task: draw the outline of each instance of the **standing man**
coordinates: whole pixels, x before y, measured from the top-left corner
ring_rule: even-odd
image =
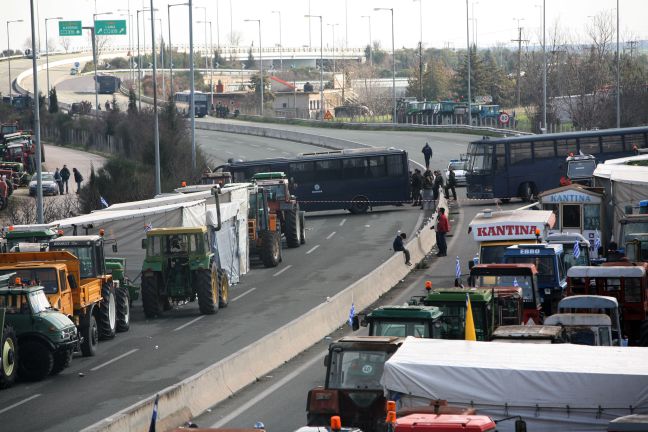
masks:
[[[436,231],[436,238],[437,244],[439,251],[436,255],[439,257],[447,256],[447,251],[446,234],[449,232],[450,228],[449,222],[447,217],[445,214],[445,208],[439,207],[439,213],[437,218]]]
[[[419,169],[417,168],[412,176],[411,182],[413,202],[412,206],[422,206],[421,194],[421,190],[423,185],[423,177]]]
[[[441,190],[444,189],[444,181],[440,171],[436,170],[434,172],[433,195],[434,205],[433,210],[435,210],[440,196]]]
[[[63,189],[65,189],[65,193],[67,194],[69,192],[68,187],[68,181],[70,177],[70,172],[66,165],[64,163],[64,165],[60,172],[61,177],[62,181],[61,188],[61,193],[63,193]]]
[[[449,190],[451,190],[452,191],[453,199],[455,202],[457,199],[455,187],[456,185],[456,180],[455,173],[452,166],[450,164],[447,182],[447,184],[445,188],[445,198],[449,200]]]
[[[57,167],[54,174],[54,179],[56,183],[59,190],[59,194],[63,194],[63,186],[62,177],[60,173],[59,168]]]
[[[393,250],[396,252],[402,251],[405,257],[405,264],[409,266],[411,266],[412,265],[410,261],[410,253],[408,249],[404,247],[404,241],[406,238],[406,234],[404,233],[399,233],[401,234],[397,235],[393,243]]]
[[[74,178],[75,181],[77,185],[77,189],[76,193],[78,194],[80,193],[81,183],[83,181],[83,177],[79,171],[75,168],[73,168]]]
[[[429,169],[430,161],[432,157],[433,153],[432,149],[426,141],[425,145],[422,149],[422,153],[424,154],[425,162],[426,169]]]

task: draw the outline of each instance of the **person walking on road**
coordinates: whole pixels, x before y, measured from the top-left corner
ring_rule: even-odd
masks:
[[[447,217],[445,214],[445,208],[441,207],[439,209],[439,213],[437,217],[436,232],[436,238],[437,246],[439,251],[436,255],[439,257],[447,256],[447,250],[446,235],[450,229],[450,225]]]
[[[432,149],[426,141],[426,145],[422,148],[422,152],[424,156],[426,169],[429,169],[430,161],[432,157],[433,153]]]
[[[434,181],[431,170],[426,170],[423,177],[423,183],[422,198],[421,209],[428,210],[432,210],[433,198],[433,191]]]
[[[58,187],[60,195],[61,194],[63,194],[63,184],[62,177],[60,173],[59,168],[57,167],[54,174],[54,180],[56,183]]]
[[[423,184],[423,177],[419,169],[415,169],[414,173],[412,176],[411,185],[413,202],[412,206],[421,206],[422,201],[421,200],[421,191]]]
[[[407,237],[405,233],[400,233],[395,237],[393,244],[393,250],[396,252],[402,251],[404,255],[405,259],[405,264],[411,267],[410,257],[410,253],[408,249],[404,245],[404,241]]]
[[[63,193],[63,189],[65,189],[65,193],[67,194],[69,192],[68,187],[68,183],[70,176],[70,172],[66,165],[64,163],[64,165],[60,172],[61,177],[62,181],[61,188],[61,193]]]
[[[75,168],[73,168],[74,178],[75,181],[77,185],[77,189],[76,193],[78,194],[80,193],[81,185],[82,180],[83,182],[83,177],[79,171]]]
[[[455,173],[452,167],[450,165],[449,170],[447,182],[445,189],[445,198],[449,200],[449,190],[453,191],[452,192],[454,202],[455,201],[457,200],[456,189],[455,191],[456,183],[456,178]]]

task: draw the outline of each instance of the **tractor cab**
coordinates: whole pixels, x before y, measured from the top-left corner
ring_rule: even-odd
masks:
[[[10,226],[4,230],[4,238],[6,241],[6,252],[33,251],[46,251],[49,246],[49,242],[62,233],[48,224],[43,225],[20,225]]]
[[[289,204],[295,199],[291,194],[289,181],[285,173],[281,172],[267,172],[263,173],[257,173],[252,177],[252,181],[267,191],[269,208],[274,212],[290,207],[290,205],[286,206],[286,203]]]
[[[594,172],[597,164],[595,156],[591,155],[576,155],[570,154],[566,159],[566,177],[569,183],[576,183],[588,186],[593,186]]]
[[[96,278],[105,279],[104,282],[108,283],[113,280],[107,273],[104,254],[104,239],[102,235],[84,235],[80,236],[62,236],[49,241],[49,251],[68,251],[78,258],[80,263],[80,275],[81,279],[92,279]],[[113,244],[113,251],[116,252],[116,244]]]

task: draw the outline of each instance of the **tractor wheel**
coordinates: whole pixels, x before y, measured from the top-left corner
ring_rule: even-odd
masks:
[[[116,291],[116,309],[117,313],[116,320],[116,330],[119,332],[125,332],[129,330],[130,324],[130,300],[129,291],[127,287],[123,286],[119,286]]]
[[[261,240],[260,257],[265,267],[276,267],[281,260],[281,241],[280,234],[275,231],[266,231],[261,232]]]
[[[54,361],[52,370],[50,374],[55,375],[59,373],[69,366],[71,362],[73,354],[73,352],[70,348],[69,350],[60,351],[54,354]]]
[[[218,270],[219,290],[219,308],[225,308],[228,306],[229,298],[229,281],[226,272],[222,270]]]
[[[90,314],[87,319],[88,322],[83,325],[80,330],[83,341],[81,347],[82,355],[88,357],[96,355],[97,346],[99,338],[98,327],[95,316],[92,314]]]
[[[295,248],[300,246],[300,232],[301,232],[298,206],[296,206],[291,209],[286,211],[285,231],[285,235],[287,246],[291,248]]]
[[[18,372],[21,379],[28,381],[39,381],[51,374],[54,364],[54,356],[52,351],[44,343],[33,340],[28,340],[20,345],[19,349],[21,354]]]
[[[11,387],[15,381],[18,368],[18,361],[17,342],[15,332],[11,326],[6,325],[4,328],[0,345],[0,389]]]
[[[300,244],[305,244],[306,242],[306,238],[305,217],[305,211],[300,211],[299,213],[300,227]]]
[[[7,189],[7,195],[10,196],[11,196],[14,190],[14,187],[13,182],[9,181],[6,181]]]
[[[213,266],[212,270],[199,270],[194,273],[194,283],[196,287],[199,309],[201,314],[214,314],[217,312],[219,303],[218,286],[218,275],[215,268]]]
[[[102,301],[100,302],[99,315],[99,336],[101,340],[111,339],[115,337],[116,329],[116,318],[117,314],[116,309],[116,297],[114,288],[108,284],[104,284],[102,288]]]
[[[355,196],[353,200],[349,209],[350,213],[355,214],[363,214],[367,212],[370,206],[368,198],[364,196]]]
[[[158,290],[157,283],[159,279],[156,274],[152,277],[142,277],[141,290],[142,302],[145,316],[149,319],[154,318],[162,314],[162,302],[160,297],[158,294]]]
[[[648,347],[648,320],[644,320],[641,325],[640,330],[639,346],[646,347]]]

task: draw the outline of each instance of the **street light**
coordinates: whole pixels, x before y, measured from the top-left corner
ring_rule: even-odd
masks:
[[[207,21],[206,23],[209,24],[210,46],[209,52],[210,51],[209,55],[210,63],[209,61],[210,81],[210,106],[213,111],[214,100],[213,91],[213,61],[212,28],[212,21]],[[204,24],[205,22],[201,21],[197,21],[198,24],[202,23]]]
[[[132,22],[132,15],[130,11],[130,2],[129,0],[127,9],[117,9],[117,12],[127,12],[124,14],[120,14],[120,16],[127,16],[129,21],[128,26],[129,50],[130,57],[129,59],[130,73],[130,77],[131,81],[134,81],[133,70],[133,45]]]
[[[196,154],[195,131],[195,81],[194,70],[193,47],[193,11],[192,0],[188,0],[188,4],[189,38],[189,54],[190,76],[190,109],[191,127],[192,165],[192,169],[196,170]]]
[[[283,71],[283,57],[282,53],[283,49],[282,42],[282,28],[281,11],[272,11],[272,13],[274,13],[278,14],[279,20],[279,38],[280,58],[280,70]]]
[[[138,110],[141,111],[141,71],[142,59],[140,51],[140,40],[139,31],[140,25],[139,14],[151,11],[151,8],[144,8],[136,11],[137,25],[137,49],[138,63],[137,67],[138,71]],[[145,49],[145,37],[144,39],[144,51]],[[143,28],[144,26],[144,15],[143,17]],[[153,9],[154,13],[158,9]],[[145,33],[144,28],[143,29],[143,33]]]
[[[153,72],[153,100],[154,122],[154,139],[155,161],[155,181],[156,195],[161,194],[160,158],[159,137],[157,98],[156,67],[156,58],[155,51],[156,53],[155,40],[155,23],[153,3],[154,0],[150,0],[151,18],[151,28],[152,50]]]
[[[62,17],[53,17],[51,18],[45,18],[45,25],[46,47],[46,67],[47,87],[47,91],[48,107],[50,104],[50,90],[49,69],[49,63],[48,40],[48,34],[47,21],[52,20],[60,20],[64,18]]]
[[[95,104],[95,111],[98,119],[99,113],[98,91],[97,68],[97,63],[96,36],[96,17],[102,15],[112,15],[114,12],[105,12],[101,13],[93,13],[93,25],[91,33],[92,40],[93,58],[94,68],[94,72]]]
[[[42,165],[41,160],[42,156],[41,149],[40,122],[39,89],[38,85],[37,62],[36,39],[36,29],[34,5],[34,0],[30,0],[30,19],[31,27],[32,65],[34,98],[33,105],[34,127],[36,146],[35,164],[36,166],[36,201],[37,223],[41,225],[44,221],[43,208],[42,173]]]
[[[202,7],[198,6],[194,7],[197,9],[202,9],[204,13],[204,19],[199,22],[204,24],[205,48],[205,52],[207,52],[207,15],[206,10],[207,8],[203,6]],[[207,69],[208,68],[207,57],[206,55],[205,57],[205,69]]]
[[[369,37],[369,45],[368,43],[369,51],[369,55],[370,67],[374,66],[373,65],[372,44],[371,23],[371,16],[367,15],[364,15],[360,17],[362,18],[366,18],[368,19]]]
[[[619,37],[619,0],[617,0],[616,15],[616,127],[619,128],[621,127],[620,97],[620,60]]]
[[[10,51],[10,41],[9,24],[12,23],[16,23],[23,22],[22,18],[19,20],[12,20],[6,21],[7,35],[7,52],[9,55]],[[11,67],[11,56],[9,56],[8,59],[8,63],[9,85],[9,94],[10,102],[12,99],[12,90]]]
[[[174,93],[173,76],[173,57],[171,37],[171,28],[170,11],[171,7],[180,6],[188,6],[190,3],[178,3],[174,4],[170,4],[167,6],[168,18],[168,33],[169,53],[168,58],[169,56],[170,80],[170,95],[173,96],[175,92]]]
[[[423,38],[422,25],[422,8],[423,0],[414,0],[414,2],[419,1],[419,16],[420,20],[419,21],[420,28],[419,57],[419,100],[423,102],[423,66],[422,43]]]
[[[162,70],[162,94],[164,99],[166,99],[165,77],[164,68],[164,42],[162,28],[162,20],[163,19],[159,18],[154,19],[159,22],[160,29],[161,45],[160,54],[160,58]],[[152,54],[155,55],[155,53]]]
[[[261,19],[244,19],[245,22],[258,22],[259,40],[259,54],[260,76],[260,116],[263,117],[264,113],[264,84],[263,73],[262,54],[262,50],[261,27]]]
[[[310,18],[319,18],[320,22],[320,121],[324,121],[324,113],[323,82],[323,17],[320,15],[311,15],[309,14],[304,16],[308,18],[310,24]],[[309,11],[310,9],[310,0],[309,1]]]
[[[335,27],[340,25],[337,23],[331,23],[333,24],[328,24],[326,25],[332,28],[332,45],[333,55],[332,53],[333,59],[333,86],[335,89],[335,78],[336,68],[335,47]]]
[[[392,88],[393,108],[393,115],[392,122],[395,123],[397,119],[396,118],[396,101],[395,78],[395,56],[394,33],[394,12],[393,8],[374,8],[374,11],[390,11],[391,13],[392,42],[392,78],[393,84]]]
[[[468,96],[468,124],[472,126],[471,101],[471,59],[470,42],[469,21],[469,17],[468,0],[466,0],[466,24],[467,46],[467,90]]]

